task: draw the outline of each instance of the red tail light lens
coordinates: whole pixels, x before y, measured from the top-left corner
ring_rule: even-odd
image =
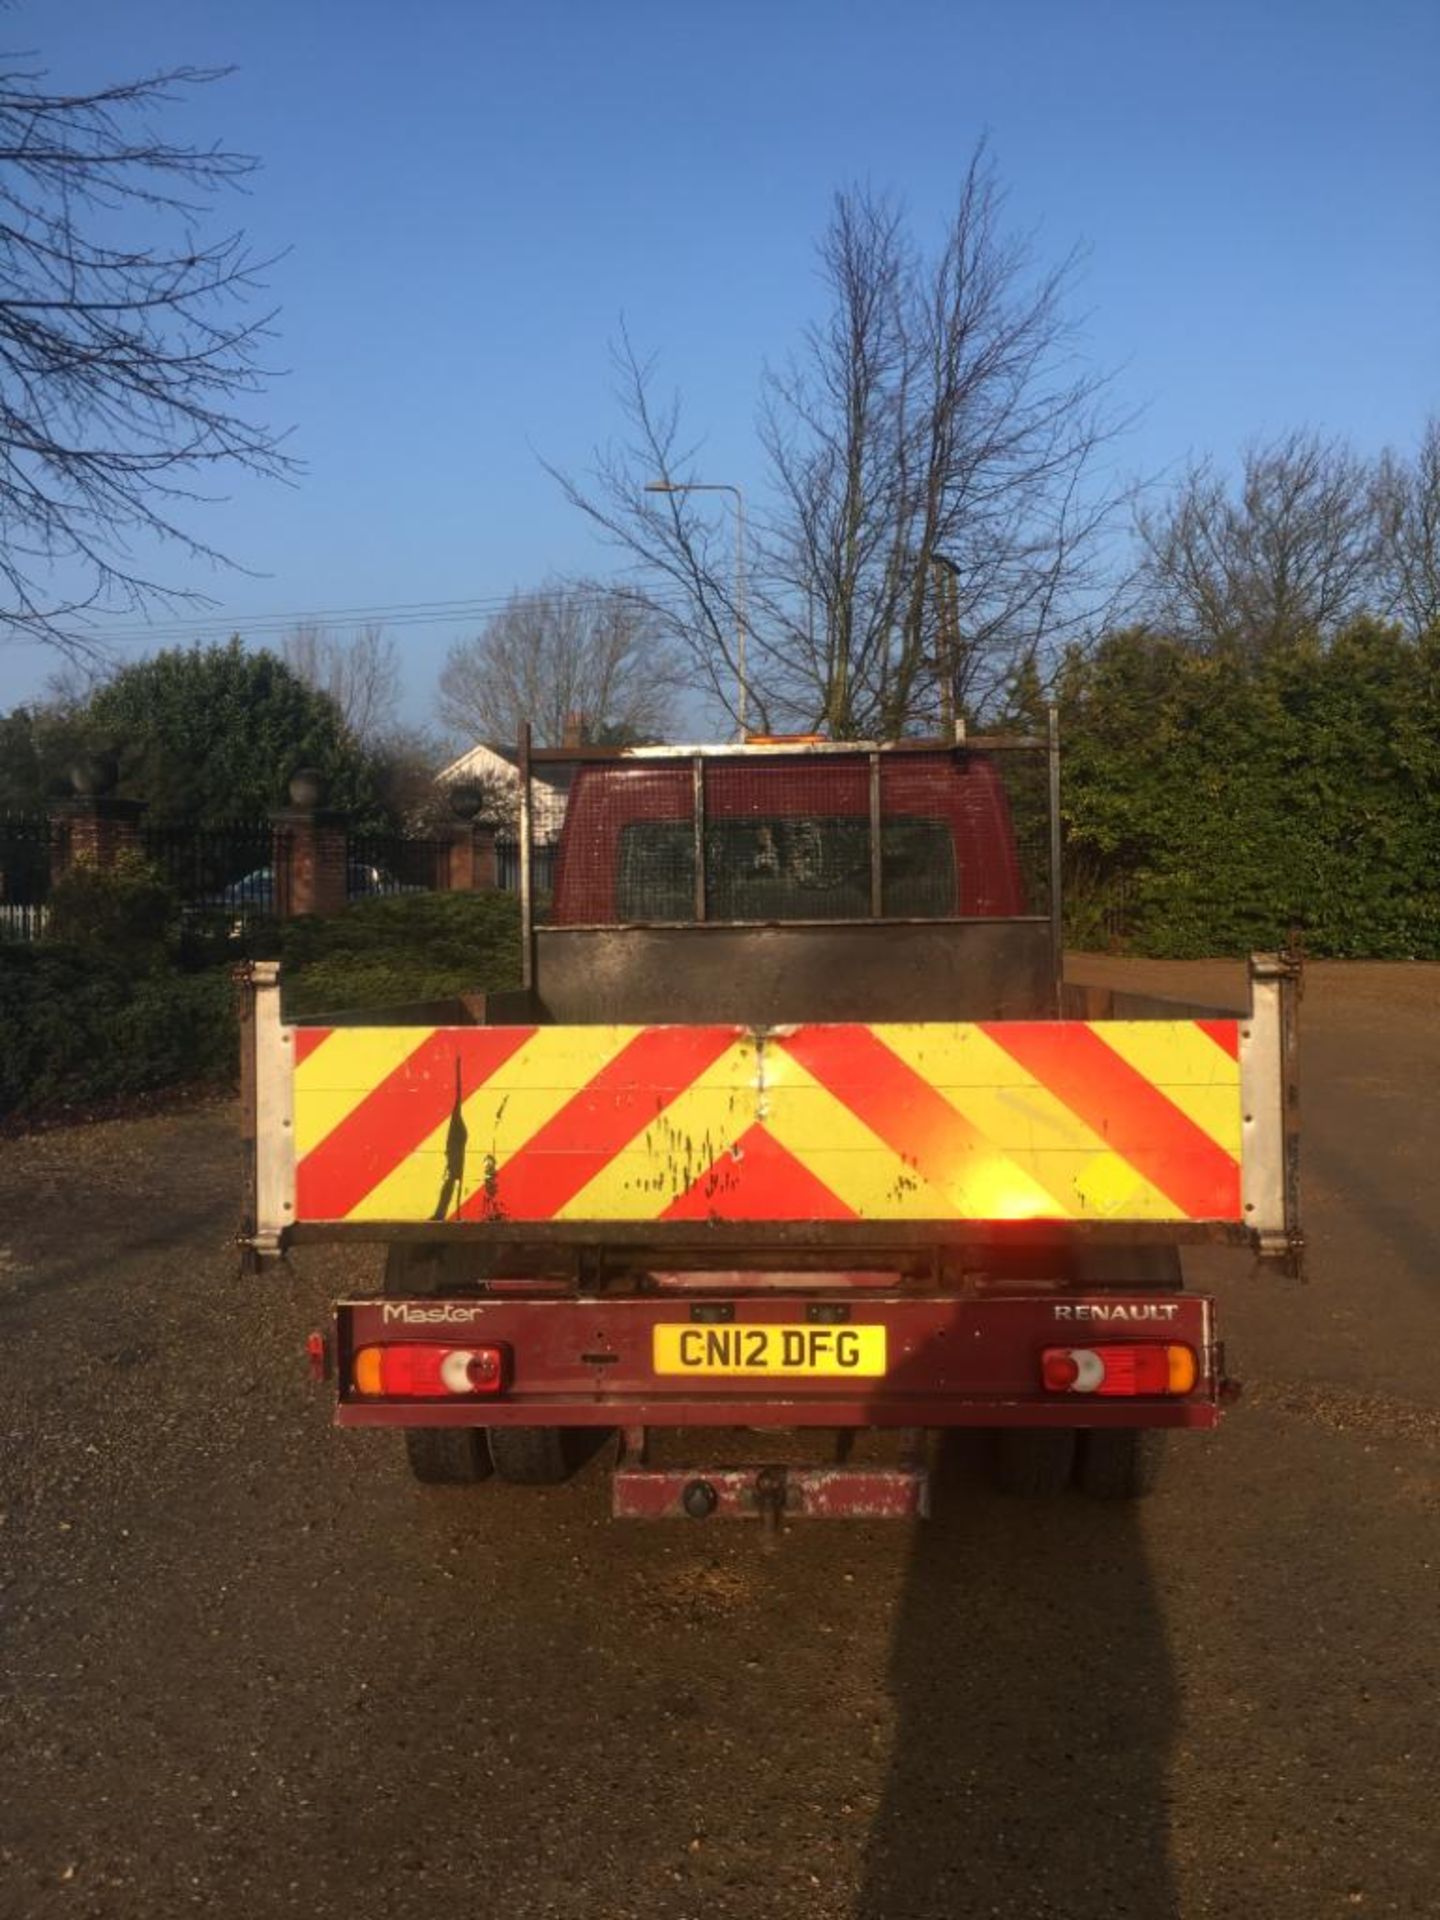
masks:
[[[1041,1355],[1042,1384],[1049,1391],[1117,1397],[1189,1394],[1199,1378],[1196,1356],[1189,1346],[1155,1343],[1113,1343],[1090,1348],[1046,1348]]]
[[[368,1397],[423,1398],[471,1397],[501,1393],[506,1383],[506,1348],[496,1345],[453,1348],[431,1343],[396,1343],[362,1348],[353,1356],[352,1377],[355,1390]]]
[[[1058,1392],[1068,1391],[1076,1386],[1080,1376],[1080,1369],[1074,1353],[1067,1349],[1048,1349],[1042,1357],[1042,1370],[1043,1382],[1047,1390]]]

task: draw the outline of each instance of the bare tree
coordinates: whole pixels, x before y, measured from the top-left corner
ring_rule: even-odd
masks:
[[[368,625],[348,640],[312,623],[301,623],[285,637],[281,647],[285,661],[306,683],[329,695],[339,709],[348,731],[362,744],[374,744],[394,734],[401,691],[400,659],[394,643],[379,625]]]
[[[238,468],[275,476],[291,467],[275,436],[251,418],[246,404],[264,385],[257,355],[270,316],[246,314],[265,264],[254,260],[242,231],[207,239],[199,230],[215,191],[241,185],[256,162],[220,148],[170,142],[151,126],[152,114],[223,74],[185,67],[82,94],[52,91],[43,74],[0,56],[0,579],[0,633],[52,642],[73,655],[101,651],[86,616],[153,605],[204,605],[203,595],[166,589],[135,551],[172,542],[191,557],[222,558],[181,523],[209,476]]]
[[[1099,537],[1116,504],[1097,472],[1097,455],[1121,424],[1105,411],[1105,381],[1077,364],[1065,308],[1075,261],[1036,275],[1027,243],[1004,232],[1002,195],[983,147],[974,155],[938,253],[923,254],[894,204],[863,189],[838,194],[818,255],[830,306],[785,370],[767,375],[759,425],[771,486],[746,563],[755,622],[749,650],[752,699],[765,721],[824,723],[835,735],[894,734],[985,705],[1038,648],[1066,640],[1097,610]],[[586,483],[556,473],[570,500],[624,547],[718,701],[734,713],[732,570],[718,525],[693,493],[645,494],[646,481],[695,478],[695,449],[684,440],[678,402],[656,402],[651,372],[624,340],[618,360],[628,439],[600,453]]]
[[[873,727],[884,733],[987,705],[1039,648],[1065,640],[1094,610],[1096,539],[1114,504],[1092,473],[1096,455],[1118,427],[1103,409],[1103,380],[1074,366],[1064,306],[1075,262],[1033,279],[1028,245],[1002,231],[1002,197],[982,148],[973,158],[939,253],[927,260],[912,245],[895,208],[867,194],[840,195],[821,247],[822,275],[831,293],[831,318],[808,335],[802,358],[768,381],[762,431],[783,503],[773,523],[770,573],[788,589],[773,610],[771,631],[786,660],[800,664],[800,685],[826,691],[821,717],[838,733]]]
[[[1406,461],[1390,453],[1383,456],[1377,468],[1375,494],[1378,516],[1383,600],[1387,611],[1416,634],[1440,627],[1440,417],[1432,417],[1426,424],[1414,461]]]
[[[738,678],[736,546],[707,505],[714,495],[689,492],[682,486],[662,495],[648,490],[658,480],[693,481],[697,447],[683,443],[679,397],[660,400],[653,391],[654,361],[641,361],[623,324],[612,352],[616,396],[626,424],[626,439],[597,450],[588,487],[547,461],[543,463],[569,501],[629,554],[638,571],[631,602],[645,609],[658,639],[686,658],[703,693],[716,705],[735,714]],[[762,726],[771,724],[770,705],[763,682],[752,685],[752,707]]]
[[[63,652],[45,680],[43,705],[52,712],[73,717],[83,712],[100,686],[112,678],[118,669],[116,661],[87,654],[73,655]]]
[[[453,756],[451,742],[430,728],[395,726],[381,734],[368,756],[371,775],[381,806],[406,834],[427,838],[455,823],[454,788],[437,779],[437,773]],[[480,794],[480,811],[493,818],[502,811],[503,794],[488,782],[471,778],[462,784]]]
[[[440,676],[439,717],[445,726],[469,741],[514,742],[527,719],[534,726],[536,744],[561,745],[572,716],[580,719],[588,741],[652,739],[663,735],[670,723],[675,687],[674,669],[657,615],[632,595],[592,583],[551,582],[533,592],[517,593],[475,638],[452,646]]]
[[[1379,548],[1372,472],[1346,443],[1301,430],[1244,450],[1238,487],[1233,493],[1209,459],[1192,464],[1165,505],[1140,516],[1142,606],[1147,621],[1201,647],[1261,653],[1306,635],[1328,635],[1367,607],[1374,597]]]

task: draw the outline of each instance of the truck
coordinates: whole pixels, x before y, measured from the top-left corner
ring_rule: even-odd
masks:
[[[1184,1286],[1182,1249],[1207,1241],[1294,1272],[1300,1265],[1296,1040],[1299,958],[1287,950],[1251,958],[1247,1006],[1225,1010],[1140,996],[1066,979],[1062,941],[1060,755],[1055,718],[1038,733],[866,743],[771,735],[724,746],[522,749],[519,799],[521,987],[437,1004],[291,1021],[273,963],[244,970],[245,1258],[256,1267],[313,1242],[384,1246],[384,1290],[342,1299],[309,1344],[312,1371],[333,1386],[338,1425],[396,1430],[419,1481],[553,1484],[611,1444],[613,1513],[634,1518],[924,1517],[936,1433],[979,1429],[997,1482],[1010,1493],[1136,1497],[1153,1485],[1166,1435],[1214,1428],[1233,1393],[1213,1299]],[[566,795],[548,898],[536,892],[530,791],[537,776]],[[740,1464],[719,1429],[758,1436]]]

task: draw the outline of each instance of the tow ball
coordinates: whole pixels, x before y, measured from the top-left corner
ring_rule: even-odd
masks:
[[[756,1507],[768,1535],[777,1534],[780,1520],[786,1506],[787,1494],[787,1475],[785,1466],[772,1464],[762,1467],[756,1475],[755,1490]]]
[[[686,1514],[693,1519],[705,1519],[712,1515],[719,1503],[719,1496],[714,1486],[708,1480],[696,1478],[688,1483],[682,1494],[682,1504]]]

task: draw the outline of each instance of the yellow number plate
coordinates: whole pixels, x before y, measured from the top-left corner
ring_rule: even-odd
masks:
[[[733,1324],[657,1324],[653,1329],[653,1367],[656,1374],[701,1376],[876,1377],[886,1372],[886,1330],[883,1325]]]

